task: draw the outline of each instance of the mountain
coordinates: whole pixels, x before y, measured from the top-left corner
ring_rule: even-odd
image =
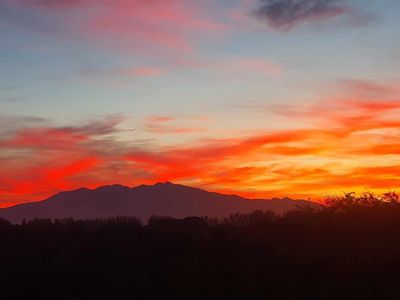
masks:
[[[69,218],[82,219],[105,218],[115,216],[136,216],[145,221],[152,215],[169,216],[176,218],[183,218],[189,216],[200,216],[221,217],[236,213],[246,213],[258,210],[270,210],[279,213],[294,209],[298,206],[310,205],[314,206],[318,205],[308,201],[285,198],[281,199],[274,198],[269,200],[261,199],[252,200],[233,195],[228,195],[210,192],[196,188],[166,182],[153,185],[142,185],[132,188],[119,185],[104,186],[92,190],[85,188],[72,191],[58,193],[44,201],[22,204],[7,208],[0,209],[0,217],[19,224],[23,219],[44,218]]]

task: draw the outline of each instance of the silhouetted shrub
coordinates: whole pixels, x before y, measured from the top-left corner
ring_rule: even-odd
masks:
[[[10,222],[5,219],[1,218],[0,219],[0,227],[4,227],[12,225],[10,223]]]
[[[398,206],[400,203],[398,194],[394,192],[389,192],[384,194],[380,196],[374,194],[370,192],[365,192],[360,195],[355,194],[357,193],[351,192],[353,193],[347,193],[343,196],[339,196],[329,197],[325,200],[325,204],[327,208],[333,211],[340,212],[348,212],[354,210],[365,208],[375,208],[384,207],[386,208],[394,206]]]

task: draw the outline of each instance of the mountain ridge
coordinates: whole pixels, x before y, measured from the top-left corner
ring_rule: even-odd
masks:
[[[0,217],[19,224],[23,219],[46,218],[54,219],[61,218],[87,219],[112,217],[120,215],[138,217],[144,221],[153,215],[161,215],[182,218],[190,216],[198,216],[221,217],[234,213],[247,213],[256,210],[271,210],[278,214],[294,209],[298,206],[317,206],[318,204],[303,200],[295,200],[288,198],[256,199],[249,199],[233,194],[229,195],[215,192],[210,192],[199,188],[166,182],[160,182],[153,185],[142,185],[131,187],[118,184],[101,186],[94,189],[82,188],[60,192],[41,201],[25,203],[6,208],[0,209]]]

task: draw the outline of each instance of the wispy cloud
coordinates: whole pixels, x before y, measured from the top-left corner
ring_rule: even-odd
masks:
[[[167,1],[157,0],[150,1],[144,0],[126,0],[120,1],[98,0],[6,0],[2,5],[9,23],[16,23],[23,26],[60,37],[66,34],[70,37],[98,40],[105,40],[105,44],[127,51],[139,51],[143,54],[150,54],[155,52],[159,55],[173,52],[188,53],[195,51],[192,41],[192,35],[197,33],[201,35],[206,32],[210,35],[219,32],[225,32],[226,26],[210,19],[202,15],[195,4],[180,0],[171,0]],[[54,25],[49,27],[49,22]],[[112,39],[112,43],[106,42]]]
[[[154,66],[135,66],[129,68],[123,67],[125,68],[110,68],[106,69],[92,68],[88,68],[84,69],[79,73],[84,76],[105,77],[107,78],[112,77],[130,78],[128,77],[139,78],[149,78],[158,77],[163,75],[167,73],[167,70],[163,68]]]
[[[241,58],[236,58],[219,63],[215,65],[216,68],[230,73],[231,74],[253,74],[257,76],[277,76],[282,74],[284,70],[283,66],[272,62],[266,59],[254,58],[249,58],[243,57]]]
[[[252,75],[259,78],[272,77],[281,76],[284,72],[284,66],[280,64],[264,58],[240,56],[226,56],[219,59],[206,60],[204,59],[182,60],[175,61],[173,66],[175,70],[207,70],[212,72],[212,74],[220,74],[224,75],[228,74],[232,76]]]
[[[198,126],[195,127],[193,126],[182,124],[182,121],[188,121],[188,118],[180,118],[168,116],[151,116],[147,118],[145,125],[145,129],[150,132],[154,133],[163,134],[185,134],[198,132],[202,132],[206,130],[205,128]],[[194,118],[191,118],[192,122]]]

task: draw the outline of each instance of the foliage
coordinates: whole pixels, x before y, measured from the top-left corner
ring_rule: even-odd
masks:
[[[394,192],[379,196],[368,193],[357,195],[352,193],[328,199],[321,209],[304,207],[281,216],[268,212],[257,211],[249,214],[236,214],[220,219],[191,217],[179,220],[167,217],[152,217],[146,226],[136,218],[126,217],[81,221],[69,219],[63,220],[32,220],[16,226],[0,220],[1,245],[0,250],[0,299],[207,299],[400,299],[400,240],[398,236],[400,225],[400,209],[399,198]]]
[[[399,195],[395,192],[387,192],[380,196],[378,196],[373,193],[369,192],[365,192],[359,195],[353,192],[349,193],[345,193],[344,196],[338,196],[330,197],[326,199],[324,204],[331,210],[336,211],[349,211],[354,209],[367,208],[389,207],[389,205],[398,206],[400,203]]]

